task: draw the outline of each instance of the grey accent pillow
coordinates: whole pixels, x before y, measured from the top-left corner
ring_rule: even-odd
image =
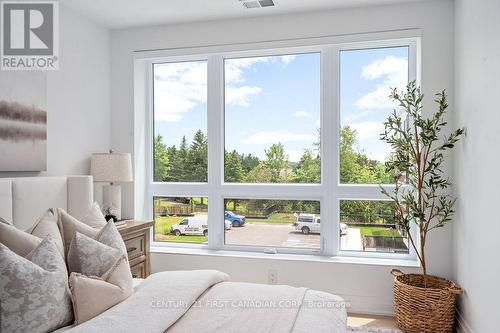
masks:
[[[68,284],[68,275],[64,260],[60,254],[56,245],[51,236],[46,236],[37,247],[24,258],[15,253],[4,245],[0,243],[0,297],[1,301],[0,308],[1,318],[0,331],[4,333],[17,332],[49,332],[70,324],[73,320],[71,297]]]
[[[77,232],[76,233],[71,243],[68,253],[68,268],[69,272],[76,272],[88,276],[95,276],[100,277],[116,264],[119,259],[123,256],[123,253],[119,250]]]
[[[127,251],[122,237],[113,222],[109,221],[105,226],[92,237],[76,231],[68,250],[67,259],[69,272],[75,272],[90,276],[101,276],[115,264],[119,258],[124,254],[127,259]]]
[[[78,232],[90,237],[94,237],[99,231],[99,229],[96,229],[80,221],[69,214],[64,210],[58,207],[57,212],[58,224],[62,238],[66,259],[70,245],[70,244],[76,232]]]
[[[133,281],[127,257],[126,247],[121,236],[113,222],[110,221],[92,238],[76,231],[69,248],[67,259],[69,270],[71,274],[69,278],[75,321],[76,326],[94,317],[127,298],[133,293]]]

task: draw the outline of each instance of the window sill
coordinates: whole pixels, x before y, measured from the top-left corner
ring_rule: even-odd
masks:
[[[152,246],[149,253],[158,253],[184,255],[211,256],[237,258],[256,259],[279,260],[284,260],[306,262],[333,263],[348,264],[371,265],[375,266],[406,267],[413,268],[420,267],[418,260],[414,259],[401,259],[379,258],[358,257],[350,256],[326,256],[299,254],[267,254],[258,252],[217,250],[212,250],[204,248],[184,248],[156,246]]]

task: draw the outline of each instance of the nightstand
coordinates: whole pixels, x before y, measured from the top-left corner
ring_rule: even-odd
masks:
[[[126,226],[125,226],[118,229],[123,239],[126,246],[130,266],[133,278],[146,278],[150,273],[150,230],[155,221],[126,220]]]

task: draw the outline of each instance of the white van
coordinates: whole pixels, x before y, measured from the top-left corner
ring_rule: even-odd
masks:
[[[208,216],[191,216],[193,217],[188,217],[182,220],[179,224],[175,224],[171,226],[171,233],[177,236],[184,235],[199,235],[208,236]]]
[[[193,217],[188,217],[182,220],[179,224],[175,224],[171,226],[170,232],[176,236],[185,235],[199,235],[208,236],[208,216],[191,216]],[[229,220],[225,220],[225,229],[228,230],[232,228],[232,224]]]

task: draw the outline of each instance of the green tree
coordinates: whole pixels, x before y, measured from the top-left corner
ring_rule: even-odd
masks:
[[[181,143],[178,150],[176,151],[175,158],[170,168],[171,172],[170,177],[171,181],[177,182],[190,181],[191,179],[191,168],[188,167],[188,157],[189,151],[187,141],[185,136],[182,137]]]
[[[282,171],[285,171],[288,166],[288,157],[285,153],[283,144],[279,142],[277,144],[273,144],[269,149],[265,150],[265,153],[267,160],[264,162],[266,167],[268,168],[271,174],[271,182],[274,183],[282,182],[284,180],[281,176]]]
[[[245,175],[244,169],[243,169],[241,161],[241,156],[234,149],[231,153],[225,152],[224,167],[224,178],[226,182],[240,182],[244,179]]]
[[[187,154],[187,165],[184,166],[188,171],[188,178],[184,181],[207,182],[208,159],[207,152],[208,152],[207,141],[205,134],[199,129],[195,134],[189,150]]]
[[[251,153],[249,154],[242,154],[241,157],[241,163],[243,168],[245,172],[246,173],[250,172],[253,169],[259,165],[260,161],[258,157],[251,154]]]
[[[320,183],[321,168],[321,164],[319,156],[313,156],[312,150],[306,149],[303,154],[294,172],[293,181],[299,183]]]
[[[261,162],[261,163],[248,172],[245,177],[245,182],[250,183],[271,183],[273,178],[272,177],[271,170],[266,166],[264,162]]]
[[[165,181],[168,179],[169,167],[169,157],[167,147],[163,140],[162,135],[156,135],[154,139],[154,181]]]

